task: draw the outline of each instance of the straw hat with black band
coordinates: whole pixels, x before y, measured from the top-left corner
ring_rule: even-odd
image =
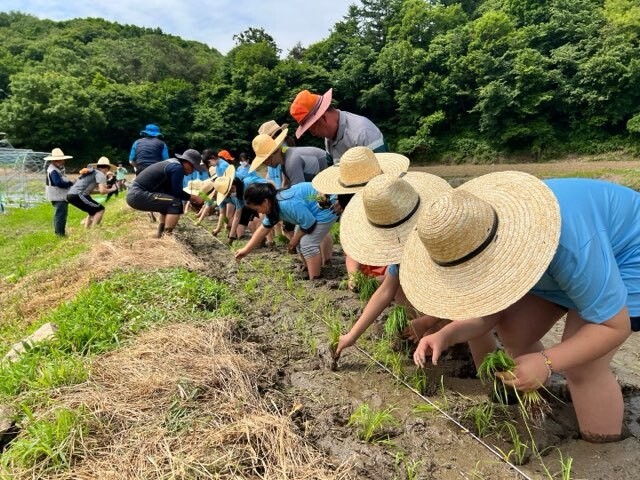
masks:
[[[235,168],[233,165],[229,165],[222,176],[219,177],[214,180],[214,188],[217,193],[216,200],[217,204],[220,205],[230,193],[234,178],[235,178]]]
[[[258,134],[266,134],[273,138],[277,135],[281,133],[283,130],[288,128],[288,124],[284,124],[280,125],[274,120],[269,120],[261,125],[258,130]]]
[[[415,227],[421,210],[429,201],[452,189],[447,181],[437,176],[422,172],[410,172],[397,175],[383,174],[376,176],[359,192],[354,196],[341,215],[340,242],[345,252],[352,258],[360,263],[375,266],[383,266],[400,263],[406,240]]]
[[[252,142],[252,147],[256,155],[251,164],[249,172],[253,172],[281,147],[285,140],[289,130],[286,127],[277,137],[273,138],[266,134],[260,134],[255,137]]]
[[[319,192],[326,194],[344,194],[355,193],[363,188],[373,178],[383,173],[391,174],[396,176],[408,170],[410,160],[406,157],[396,153],[374,153],[370,148],[358,146],[348,150],[342,155],[339,165],[330,167],[318,173],[312,180],[313,187]]]
[[[551,262],[559,242],[561,219],[558,202],[551,190],[536,177],[522,172],[496,172],[476,178],[430,202],[422,211],[415,231],[409,236],[401,262],[400,281],[407,298],[417,310],[436,317],[459,320],[489,315],[503,310],[519,300],[536,284]]]

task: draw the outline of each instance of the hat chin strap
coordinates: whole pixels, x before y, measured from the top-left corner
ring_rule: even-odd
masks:
[[[472,259],[478,255],[487,248],[490,243],[492,242],[496,235],[499,222],[498,217],[496,211],[492,208],[494,216],[492,228],[487,237],[478,247],[471,252],[464,256],[458,259],[450,261],[444,262],[433,260],[438,265],[444,267],[450,267],[459,265],[468,261]]]
[[[394,228],[403,224],[411,218],[419,208],[421,201],[419,196],[416,203],[416,204],[408,214],[400,220],[392,224],[381,224],[375,223],[369,220],[368,220],[370,224],[374,227],[384,229],[389,229]]]

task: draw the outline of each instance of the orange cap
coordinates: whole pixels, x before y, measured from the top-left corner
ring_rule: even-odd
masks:
[[[324,95],[320,95],[312,93],[308,90],[304,90],[298,93],[290,107],[290,115],[300,124],[296,132],[297,139],[323,115],[331,104],[332,96],[332,89],[329,89]]]
[[[220,157],[228,161],[233,161],[234,159],[227,150],[220,150],[222,151],[218,152],[218,157]]]

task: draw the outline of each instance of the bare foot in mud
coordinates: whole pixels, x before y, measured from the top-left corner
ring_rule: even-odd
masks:
[[[402,335],[406,338],[416,343],[424,336],[438,331],[450,321],[430,316],[421,316],[411,321],[409,325],[404,329]]]
[[[317,346],[317,354],[320,360],[322,365],[329,370],[334,371],[337,369],[337,360],[335,356],[334,352],[331,346],[323,343]]]

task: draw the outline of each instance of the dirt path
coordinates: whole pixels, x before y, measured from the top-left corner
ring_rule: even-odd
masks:
[[[243,300],[246,318],[241,335],[244,341],[256,343],[269,360],[270,368],[260,389],[278,411],[289,413],[300,429],[300,434],[314,445],[335,465],[346,463],[353,467],[354,477],[369,479],[441,479],[484,478],[489,479],[548,478],[539,462],[534,460],[522,466],[523,476],[501,461],[469,434],[439,414],[416,413],[415,408],[425,402],[353,348],[345,353],[336,372],[326,369],[316,354],[328,342],[323,318],[338,314],[343,320],[344,330],[359,313],[362,305],[353,295],[337,288],[345,273],[338,246],[327,280],[311,284],[292,274],[294,259],[282,251],[260,250],[239,265],[234,262],[228,248],[215,240],[204,230],[190,225],[182,238],[207,265],[209,275],[228,282]],[[578,440],[578,430],[571,406],[554,401],[554,410],[541,429],[534,432],[538,447],[545,452],[544,463],[555,478],[560,478],[559,450],[565,458],[573,457],[572,479],[637,479],[637,465],[640,460],[638,423],[640,403],[637,387],[640,383],[634,371],[621,367],[621,378],[625,384],[627,418],[634,436],[613,445],[592,445]],[[466,352],[453,351],[438,369],[427,368],[429,398],[454,418],[460,419],[471,405],[480,404],[488,399],[486,390],[474,376],[473,366]],[[346,425],[351,415],[362,402],[378,410],[389,408],[397,423],[388,428],[389,441],[384,443],[368,443],[358,439],[354,427]],[[489,446],[496,445],[507,453],[513,447],[510,443],[494,434],[483,439]],[[635,343],[631,349],[624,348],[619,356],[623,365],[634,359]],[[559,377],[552,391],[566,401],[566,393],[562,381]],[[408,354],[403,357],[401,369],[408,375],[414,368]],[[463,424],[470,428],[472,422],[465,420]]]

